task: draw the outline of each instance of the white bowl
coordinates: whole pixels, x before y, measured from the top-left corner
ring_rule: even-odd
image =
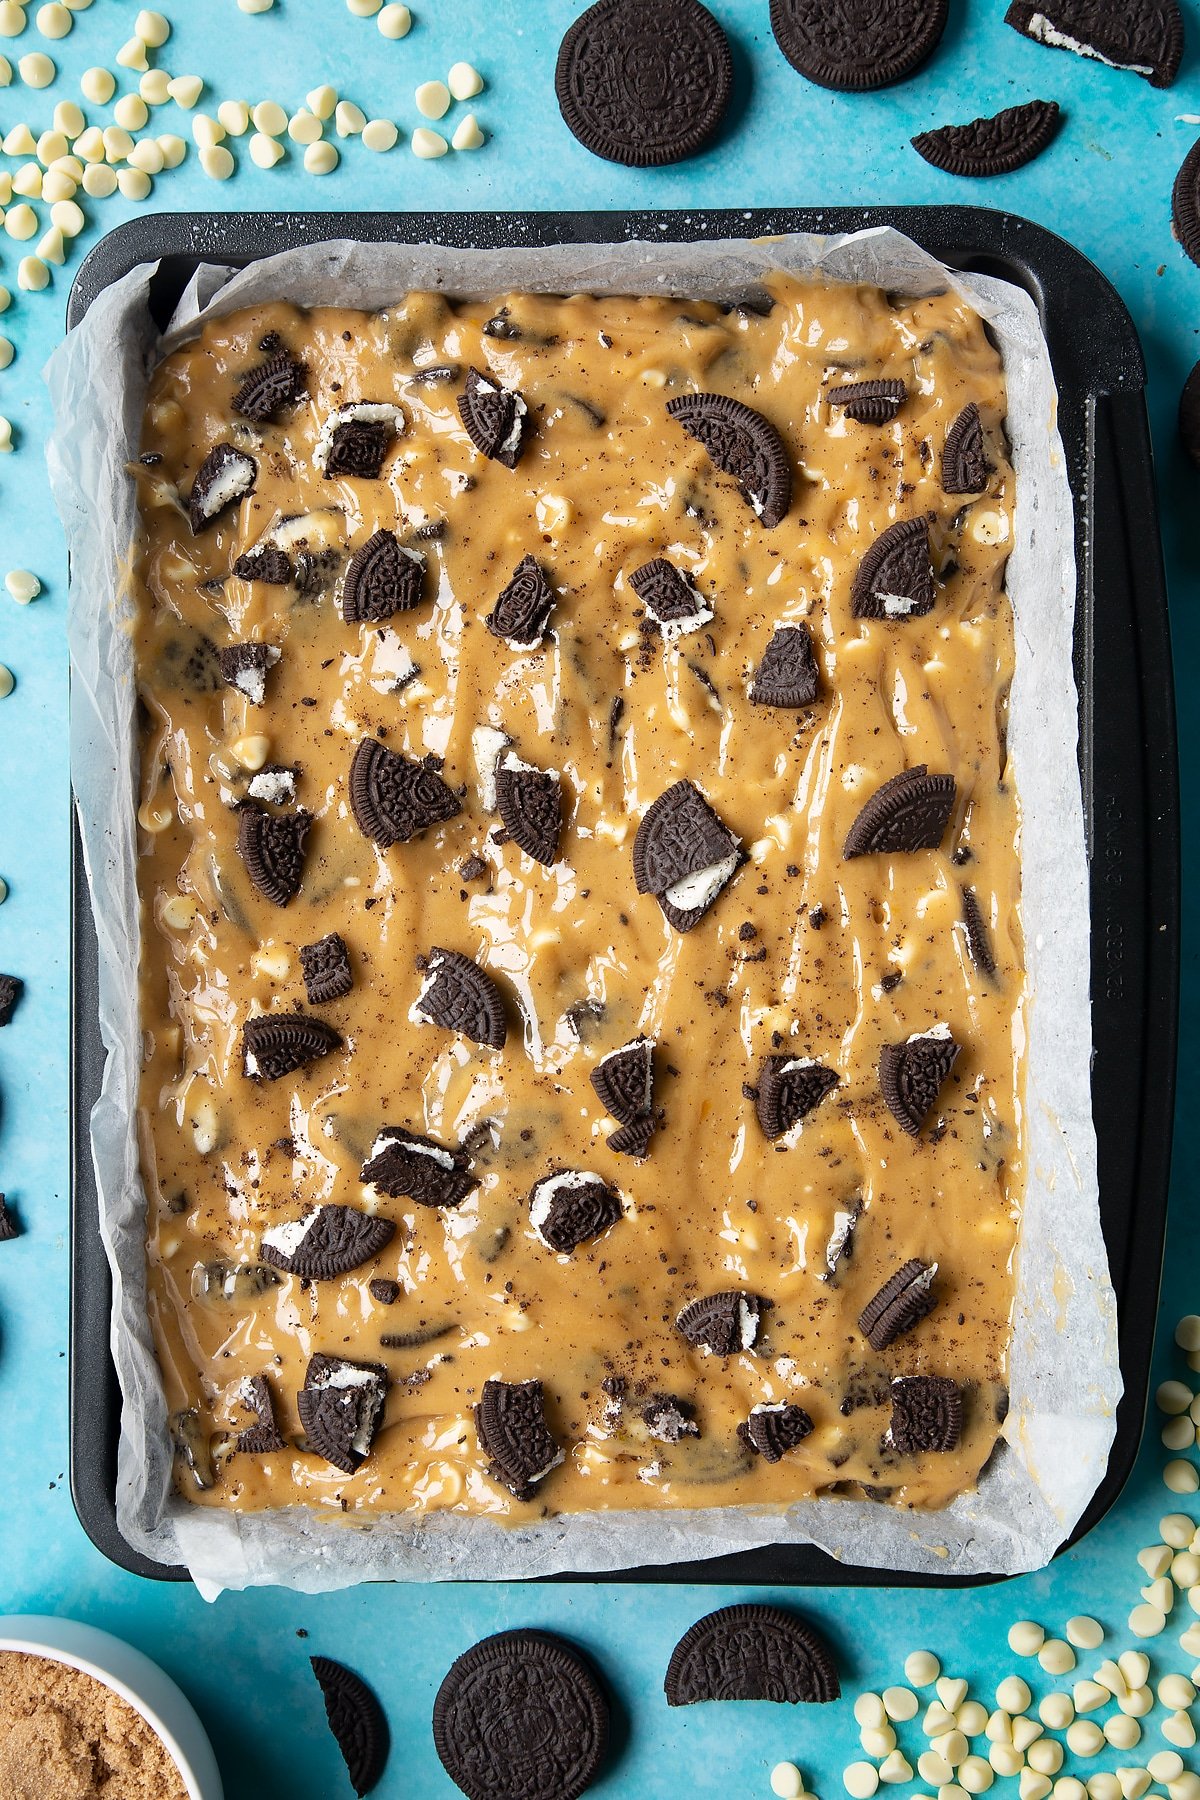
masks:
[[[40,1656],[86,1673],[120,1696],[142,1717],[161,1740],[178,1767],[189,1800],[223,1800],[223,1787],[212,1747],[197,1714],[179,1687],[151,1659],[113,1635],[78,1622],[49,1616],[0,1616],[0,1651],[13,1651]]]

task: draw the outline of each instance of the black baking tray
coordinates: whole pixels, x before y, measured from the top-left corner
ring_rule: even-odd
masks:
[[[1077,569],[1074,656],[1080,703],[1079,759],[1090,870],[1094,1057],[1092,1086],[1099,1155],[1099,1204],[1118,1305],[1120,1357],[1125,1387],[1107,1473],[1075,1534],[1081,1538],[1115,1502],[1134,1464],[1144,1418],[1163,1252],[1173,1117],[1177,1023],[1180,861],[1175,719],[1169,628],[1144,390],[1145,365],[1134,324],[1110,282],[1069,243],[1019,216],[970,206],[546,213],[154,215],[119,226],[88,254],[69,293],[68,325],[76,324],[103,290],[138,264],[156,262],[149,307],[162,324],[201,261],[238,266],[286,248],[332,238],[492,247],[578,242],[667,241],[895,226],[952,267],[1004,278],[1031,293],[1041,315],[1059,390],[1059,421],[1074,499]],[[108,1350],[112,1283],[100,1238],[88,1126],[105,1059],[98,1026],[96,945],[77,832],[72,859],[72,1067],[71,1487],[76,1510],[88,1536],[112,1562],[153,1579],[187,1579],[185,1571],[144,1560],[119,1535],[114,1500],[121,1396]],[[971,1586],[971,1580],[853,1567],[809,1547],[773,1546],[694,1562],[611,1572],[603,1579],[782,1585]]]

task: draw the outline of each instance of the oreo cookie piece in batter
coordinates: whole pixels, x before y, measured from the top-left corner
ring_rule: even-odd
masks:
[[[421,601],[426,562],[418,552],[404,547],[393,532],[380,528],[352,556],[346,571],[341,598],[342,615],[347,623],[382,623],[398,612],[410,610]]]
[[[653,1106],[654,1045],[651,1039],[641,1036],[602,1057],[590,1073],[590,1081],[606,1111],[622,1125],[630,1125],[651,1115]]]
[[[229,644],[218,651],[218,658],[222,677],[227,684],[235,688],[252,704],[261,705],[265,698],[267,673],[279,661],[282,652],[275,646],[257,641]]]
[[[756,1084],[755,1107],[760,1126],[767,1139],[776,1140],[784,1136],[814,1109],[838,1084],[837,1074],[814,1059],[773,1053],[765,1059]]]
[[[390,1738],[386,1717],[375,1694],[360,1677],[344,1665],[325,1657],[312,1657],[310,1663],[321,1690],[328,1724],[344,1760],[351,1785],[358,1796],[366,1796],[382,1779],[390,1748]]]
[[[767,1700],[779,1703],[825,1704],[838,1698],[841,1690],[837,1667],[829,1648],[812,1627],[795,1613],[767,1604],[744,1604],[722,1608],[703,1617],[684,1634],[672,1653],[663,1685],[671,1707],[715,1700]]]
[[[517,649],[534,649],[543,642],[556,596],[542,568],[533,556],[527,554],[518,565],[509,581],[501,592],[491,613],[486,616],[485,624],[492,634]]]
[[[524,452],[530,421],[527,402],[519,392],[507,389],[490,376],[471,366],[467,372],[466,389],[457,402],[461,420],[474,447],[484,456],[511,470],[516,468]]]
[[[711,907],[745,858],[736,835],[721,821],[696,787],[687,780],[675,782],[651,804],[639,825],[632,854],[637,892],[654,894],[670,924],[683,933],[693,928]]]
[[[255,1080],[278,1080],[339,1048],[342,1042],[340,1034],[323,1020],[296,1011],[291,1013],[268,1013],[246,1020],[242,1035],[243,1067],[246,1077]]]
[[[578,1800],[601,1771],[608,1739],[609,1705],[592,1670],[569,1644],[547,1632],[512,1629],[480,1641],[455,1661],[439,1688],[433,1711],[433,1735],[436,1751],[449,1777],[470,1800]]]
[[[630,573],[629,583],[645,606],[650,620],[658,626],[665,641],[669,642],[680,636],[700,629],[714,618],[713,610],[688,576],[665,558],[654,558]]]
[[[356,402],[341,407],[323,423],[313,455],[314,466],[327,479],[342,477],[376,480],[380,478],[387,454],[403,427],[404,419],[400,408],[388,402]]]
[[[884,529],[862,557],[851,586],[851,610],[855,618],[896,620],[922,616],[933,610],[935,591],[926,517],[900,520]]]
[[[496,1378],[485,1381],[481,1398],[474,1410],[476,1430],[480,1445],[489,1460],[488,1474],[520,1500],[531,1499],[539,1483],[564,1460],[564,1453],[549,1430],[545,1419],[543,1383],[536,1379],[513,1384]]]
[[[242,1404],[256,1415],[256,1424],[238,1433],[235,1442],[235,1450],[250,1454],[272,1454],[286,1449],[286,1442],[278,1426],[273,1394],[268,1379],[261,1375],[246,1378],[241,1384],[239,1395]]]
[[[880,1052],[879,1075],[881,1092],[890,1112],[904,1131],[911,1136],[918,1136],[961,1049],[946,1026],[940,1025],[925,1033],[913,1035],[903,1043],[885,1045]]]
[[[958,1383],[947,1377],[923,1375],[895,1378],[891,1385],[892,1417],[885,1442],[900,1455],[914,1455],[928,1452],[945,1453],[954,1450],[961,1440],[963,1415],[962,1391]]]
[[[302,882],[307,841],[313,816],[303,809],[290,813],[268,811],[259,803],[246,801],[239,809],[237,849],[250,881],[267,900],[280,907],[286,907],[298,893]]]
[[[883,1285],[867,1304],[859,1318],[859,1328],[873,1349],[881,1352],[928,1316],[937,1304],[933,1283],[937,1273],[937,1264],[927,1264],[915,1258],[904,1263]]]
[[[462,1035],[493,1049],[502,1049],[507,1038],[507,1019],[501,992],[491,976],[477,964],[460,953],[435,947],[430,953],[424,983],[415,1005],[418,1014],[445,1029]]]
[[[260,1261],[306,1279],[320,1280],[336,1278],[376,1258],[388,1244],[396,1231],[394,1222],[350,1206],[322,1203],[303,1218],[269,1228],[261,1237]]]
[[[547,1247],[560,1254],[570,1254],[582,1244],[602,1235],[623,1217],[624,1211],[619,1195],[597,1175],[585,1171],[567,1170],[541,1178],[530,1193],[529,1219],[532,1229]]]
[[[930,775],[922,764],[891,778],[874,793],[858,814],[844,842],[843,857],[847,860],[867,854],[902,854],[940,847],[955,802],[956,785],[951,775]]]
[[[253,369],[237,389],[232,400],[233,411],[255,424],[274,422],[280,414],[304,398],[307,386],[307,367],[286,351],[280,351]]]
[[[683,160],[700,148],[719,127],[731,96],[733,71],[728,39],[715,18],[698,0],[598,0],[566,31],[556,63],[555,90],[562,117],[574,136],[593,154],[632,167],[657,167]]]
[[[800,74],[819,85],[841,91],[875,90],[905,79],[927,60],[940,42],[948,16],[948,0],[771,0],[770,16],[773,33],[785,57]]]
[[[219,443],[209,451],[196,475],[187,504],[188,516],[193,534],[197,534],[213,523],[222,511],[237,503],[252,491],[256,483],[258,467],[254,459],[231,443]]]
[[[1052,142],[1060,124],[1060,109],[1054,101],[1035,100],[1003,109],[995,115],[977,118],[967,124],[942,126],[919,134],[910,140],[914,149],[931,165],[951,175],[965,177],[992,177],[1017,170],[1035,159]]]
[[[308,1004],[327,1004],[345,996],[353,987],[353,977],[347,947],[340,934],[334,932],[313,943],[300,947],[299,954]]]
[[[1184,24],[1177,0],[1077,0],[1014,0],[1005,14],[1005,23],[1036,42],[1069,50],[1115,67],[1139,73],[1154,87],[1168,87],[1177,75],[1184,47]]]
[[[386,747],[375,738],[363,738],[354,753],[349,776],[349,799],[354,818],[365,836],[384,848],[406,842],[423,832],[458,815],[462,808],[458,798],[442,779],[436,767],[428,760],[416,761]]]
[[[239,556],[233,565],[233,573],[238,579],[259,582],[265,585],[285,586],[291,583],[294,573],[293,566],[285,551],[277,546],[263,544]]]
[[[494,776],[497,808],[508,836],[526,854],[543,866],[550,867],[558,860],[562,823],[562,784],[557,772],[539,769],[522,761],[513,750],[507,749],[497,759]]]
[[[859,423],[881,425],[894,419],[907,398],[907,387],[904,381],[897,379],[874,379],[845,385],[828,390],[829,404],[842,410],[846,416]]]
[[[383,1365],[364,1364],[319,1353],[311,1357],[306,1370],[304,1386],[297,1395],[298,1412],[310,1449],[346,1474],[353,1474],[369,1454],[381,1419],[390,1378]]]
[[[819,692],[820,680],[810,632],[805,625],[798,623],[776,628],[753,678],[748,697],[752,703],[797,711],[812,705]]]
[[[792,469],[784,443],[775,427],[759,412],[725,394],[699,392],[678,396],[667,403],[667,413],[704,446],[715,466],[734,478],[763,525],[771,529],[780,523],[790,507],[792,491]]]
[[[477,1184],[467,1152],[461,1148],[450,1149],[431,1138],[400,1127],[384,1125],[377,1134],[368,1157],[361,1170],[360,1179],[394,1199],[407,1198],[419,1205],[434,1207],[456,1207]]]
[[[768,1463],[777,1463],[812,1433],[814,1426],[810,1415],[797,1404],[781,1403],[759,1403],[752,1408],[749,1418],[737,1425],[737,1436],[748,1449]]]
[[[728,1290],[697,1298],[684,1307],[676,1318],[676,1327],[690,1344],[719,1357],[725,1357],[749,1351],[756,1342],[765,1302],[756,1294],[741,1290]]]
[[[959,412],[948,431],[943,449],[941,467],[941,485],[944,492],[953,495],[983,493],[992,469],[987,456],[980,411],[977,404],[971,401]]]

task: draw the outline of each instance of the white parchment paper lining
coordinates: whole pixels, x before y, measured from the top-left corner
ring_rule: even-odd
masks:
[[[152,266],[138,268],[103,293],[47,366],[57,419],[47,463],[70,546],[71,766],[100,946],[100,1019],[108,1060],[91,1127],[104,1242],[115,1280],[111,1340],[123,1395],[116,1516],[127,1541],[152,1559],[186,1563],[204,1593],[276,1582],[315,1592],[369,1579],[505,1578],[670,1563],[775,1542],[813,1542],[849,1562],[943,1573],[1020,1572],[1043,1566],[1080,1516],[1106,1468],[1120,1388],[1114,1299],[1098,1217],[1095,1144],[1090,1103],[1089,913],[1071,651],[1075,583],[1071,500],[1056,422],[1056,390],[1035,308],[1026,293],[996,279],[954,273],[893,230],[830,238],[578,246],[490,251],[330,242],[264,259],[242,272],[203,266],[161,341],[145,307]],[[1017,627],[1009,744],[1023,810],[1023,916],[1029,977],[1026,1138],[1028,1172],[1010,1370],[1011,1408],[1002,1440],[977,1489],[931,1515],[830,1498],[787,1508],[581,1514],[513,1529],[481,1516],[385,1514],[354,1522],[303,1507],[246,1515],[193,1507],[173,1495],[164,1400],[145,1309],[144,1208],[134,1129],[140,1054],[132,653],[123,573],[136,530],[134,487],[124,466],[136,453],[149,370],[203,319],[283,296],[296,303],[381,308],[411,288],[482,297],[513,291],[664,293],[735,300],[773,267],[917,295],[950,284],[990,322],[1004,356],[1017,487],[1015,537],[1008,578]]]

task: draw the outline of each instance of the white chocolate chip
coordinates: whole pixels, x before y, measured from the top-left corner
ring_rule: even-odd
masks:
[[[38,242],[36,249],[38,258],[45,264],[64,265],[66,258],[66,248],[63,234],[57,226],[51,225]],[[47,282],[49,277],[47,270]]]
[[[152,178],[140,168],[128,166],[119,170],[117,180],[119,190],[126,199],[137,202],[147,199],[152,191]]]
[[[857,1696],[854,1703],[853,1712],[856,1723],[862,1728],[870,1729],[880,1727],[886,1722],[887,1716],[884,1700],[874,1692],[866,1691]]]
[[[909,1654],[904,1665],[905,1678],[916,1687],[926,1687],[935,1682],[941,1671],[938,1659],[930,1651],[918,1650]]]
[[[1038,1773],[1051,1776],[1056,1775],[1061,1768],[1063,1760],[1063,1749],[1056,1739],[1043,1738],[1038,1739],[1027,1751],[1026,1759],[1029,1767]]]
[[[1187,1353],[1200,1352],[1200,1315],[1190,1314],[1181,1318],[1176,1327],[1174,1337],[1175,1344]]]
[[[406,36],[411,28],[412,18],[409,6],[393,2],[383,6],[377,17],[377,27],[384,37],[393,40],[398,40]]]
[[[891,1726],[886,1724],[877,1728],[864,1729],[860,1733],[860,1742],[864,1751],[873,1758],[880,1760],[895,1750],[897,1741],[895,1733]]]
[[[414,97],[417,108],[423,117],[432,120],[440,120],[450,108],[452,96],[446,84],[439,80],[430,80],[419,85],[415,91]]]
[[[1021,1800],[1043,1800],[1050,1794],[1052,1785],[1048,1777],[1027,1768],[1020,1774],[1018,1791]]]
[[[1180,1636],[1179,1643],[1186,1653],[1192,1656],[1200,1656],[1200,1621],[1193,1621]],[[1192,1681],[1196,1682],[1200,1681],[1200,1677],[1193,1670]]]
[[[188,148],[185,139],[175,134],[162,134],[156,140],[163,157],[163,167],[169,170],[178,167],[186,157]]]
[[[1157,1752],[1148,1758],[1146,1764],[1147,1771],[1153,1780],[1165,1783],[1179,1778],[1184,1769],[1183,1761],[1176,1750]]]
[[[194,1144],[199,1154],[208,1155],[216,1148],[219,1138],[215,1103],[210,1096],[205,1096],[198,1101],[194,1108],[190,1109]]]
[[[248,104],[241,100],[224,100],[217,107],[217,118],[220,124],[228,135],[243,136],[250,127],[250,110]]]
[[[85,169],[82,184],[89,197],[96,198],[106,198],[117,190],[117,175],[116,170],[104,163],[92,163]]]
[[[13,77],[12,66],[8,58],[0,55],[0,87],[6,87],[11,84]]]
[[[1121,1653],[1117,1659],[1118,1666],[1130,1689],[1144,1688],[1149,1680],[1150,1670],[1150,1658],[1143,1652],[1130,1650]]]
[[[456,101],[463,101],[473,98],[483,91],[484,85],[483,79],[476,68],[464,61],[459,61],[452,66],[447,77],[447,85],[450,93]]]
[[[1019,1676],[1011,1675],[1002,1680],[996,1688],[995,1695],[997,1706],[1011,1715],[1025,1713],[1033,1701],[1030,1688]]]
[[[988,1790],[993,1784],[995,1771],[989,1761],[977,1755],[968,1755],[959,1766],[957,1771],[958,1783],[969,1794],[979,1794]]]
[[[148,107],[139,94],[127,94],[118,101],[114,109],[114,118],[116,123],[127,131],[134,132],[143,129],[148,121],[149,116]]]
[[[160,48],[166,43],[170,35],[171,27],[167,18],[159,12],[148,9],[143,9],[137,14],[134,25],[134,31],[137,37],[150,48]]]
[[[1112,1695],[1105,1686],[1094,1680],[1082,1680],[1074,1684],[1073,1693],[1074,1706],[1077,1713],[1085,1713],[1096,1710],[1111,1703]]]
[[[879,1773],[881,1782],[888,1784],[903,1784],[911,1781],[913,1774],[912,1766],[901,1751],[894,1749],[880,1762]]]
[[[922,1723],[922,1728],[926,1736],[934,1738],[956,1728],[955,1717],[940,1701],[934,1701],[926,1710]]]
[[[1087,1791],[1083,1782],[1074,1777],[1066,1776],[1055,1782],[1053,1792],[1056,1800],[1087,1800]]]
[[[168,89],[171,99],[184,110],[189,110],[195,107],[201,96],[204,86],[202,78],[196,75],[185,75],[172,79],[168,84]]]
[[[28,86],[35,89],[43,89],[49,86],[55,79],[57,72],[56,66],[49,56],[41,52],[32,52],[19,59],[18,68],[22,81]]]
[[[34,573],[24,569],[10,570],[5,577],[5,586],[10,596],[17,604],[28,605],[41,593],[41,583]]]
[[[870,1800],[879,1787],[879,1775],[873,1764],[860,1761],[848,1765],[843,1771],[843,1783],[852,1800]]]
[[[251,137],[249,143],[249,152],[251,159],[258,168],[269,169],[276,165],[284,158],[285,150],[275,137],[256,132]]]
[[[1181,1674],[1171,1673],[1161,1678],[1157,1689],[1158,1699],[1163,1706],[1172,1710],[1189,1707],[1196,1700],[1196,1688],[1190,1680]]]
[[[161,147],[154,138],[146,138],[136,143],[128,158],[130,166],[148,176],[160,174],[166,164]]]
[[[104,158],[104,147],[103,132],[99,126],[87,127],[75,141],[73,148],[76,156],[86,163],[102,162]]]
[[[65,238],[73,238],[81,233],[86,222],[84,212],[74,200],[57,201],[51,208],[51,220]]]
[[[1109,1771],[1101,1771],[1089,1777],[1086,1784],[1089,1800],[1122,1800],[1120,1785],[1115,1774]]]
[[[56,104],[53,115],[53,126],[55,131],[61,133],[64,138],[72,140],[81,134],[86,126],[85,116],[78,104],[70,100],[63,100]],[[65,149],[58,154],[65,154]]]
[[[1045,1632],[1040,1625],[1032,1621],[1019,1621],[1011,1626],[1008,1633],[1008,1645],[1014,1653],[1023,1656],[1035,1656],[1045,1643]]]
[[[11,422],[6,418],[0,416],[0,455],[13,452],[13,439]]]
[[[1131,1750],[1140,1742],[1142,1731],[1138,1720],[1118,1712],[1103,1723],[1104,1736],[1110,1745],[1120,1750]]]
[[[800,1796],[804,1794],[803,1779],[797,1766],[789,1762],[781,1762],[772,1769],[769,1780],[772,1793],[780,1800],[800,1800]]]
[[[1131,1717],[1140,1718],[1146,1716],[1153,1708],[1153,1697],[1148,1688],[1132,1689],[1126,1694],[1118,1698],[1118,1705],[1123,1713]]]
[[[306,108],[301,108],[291,118],[288,125],[288,135],[294,142],[304,145],[309,145],[319,140],[323,134],[323,122]]]
[[[1098,1621],[1088,1615],[1077,1615],[1068,1620],[1065,1630],[1068,1642],[1076,1648],[1094,1649],[1099,1647],[1104,1639],[1104,1630]]]
[[[200,152],[200,161],[203,171],[209,178],[222,181],[231,177],[235,167],[233,156],[222,144],[204,148]]]
[[[23,164],[12,180],[13,190],[18,194],[29,199],[41,198],[43,183],[43,174],[35,163]]]
[[[1140,1566],[1151,1580],[1157,1579],[1169,1570],[1173,1559],[1171,1550],[1167,1544],[1146,1547],[1138,1553],[1137,1560]]]
[[[1183,1748],[1192,1748],[1196,1742],[1196,1730],[1189,1713],[1182,1707],[1174,1710],[1161,1726],[1162,1735],[1171,1743]]]
[[[1065,1693],[1054,1692],[1045,1696],[1039,1703],[1038,1712],[1039,1718],[1044,1725],[1053,1730],[1063,1730],[1073,1721],[1075,1709],[1072,1698]]]
[[[1076,1659],[1073,1649],[1065,1640],[1055,1639],[1048,1639],[1038,1654],[1038,1660],[1041,1667],[1047,1672],[1055,1675],[1069,1673],[1076,1666]]]
[[[306,171],[312,175],[323,176],[332,173],[338,165],[340,158],[339,152],[335,145],[328,141],[320,141],[309,145],[305,150],[303,160]]]
[[[233,756],[243,768],[251,772],[257,772],[264,767],[269,757],[271,748],[270,740],[264,735],[250,735],[238,739],[230,747]]]
[[[1129,1629],[1138,1637],[1146,1638],[1158,1635],[1165,1629],[1167,1615],[1160,1609],[1146,1601],[1132,1608],[1128,1618]]]
[[[7,156],[32,155],[36,153],[36,140],[27,123],[19,122],[4,135],[2,148]]]
[[[13,675],[7,667],[0,663],[0,698],[7,697],[13,690],[15,684]]]
[[[140,38],[134,36],[126,41],[117,52],[115,59],[118,65],[136,72],[144,72],[149,66],[146,53],[146,46]]]
[[[468,113],[458,124],[453,134],[451,142],[455,151],[471,151],[482,147],[485,138],[474,113]]]
[[[1168,1418],[1160,1433],[1160,1439],[1165,1448],[1174,1451],[1190,1450],[1195,1440],[1195,1427],[1189,1412],[1182,1415]]]
[[[46,173],[42,183],[42,199],[52,204],[72,201],[79,182],[73,177],[57,168],[53,168]]]
[[[330,84],[322,84],[306,95],[306,106],[322,122],[328,121],[333,115],[337,104],[338,96],[335,89]]]
[[[1066,1741],[1073,1754],[1084,1757],[1090,1757],[1099,1753],[1106,1741],[1101,1727],[1094,1721],[1085,1719],[1078,1719],[1071,1724],[1066,1733]]]
[[[270,947],[257,950],[250,961],[256,973],[265,976],[272,981],[283,982],[289,977],[291,970],[291,960],[287,950],[281,947]]]
[[[1200,1473],[1193,1464],[1179,1459],[1168,1462],[1163,1471],[1163,1480],[1169,1490],[1179,1494],[1193,1493],[1200,1489]]]
[[[258,133],[271,137],[280,137],[286,132],[288,123],[288,114],[280,104],[273,100],[266,100],[257,104],[252,110],[251,117],[255,129]]]
[[[1167,1784],[1167,1790],[1170,1800],[1200,1800],[1200,1775],[1186,1769],[1178,1779]]]
[[[1152,1581],[1140,1590],[1143,1600],[1162,1611],[1165,1615],[1169,1615],[1173,1607],[1175,1599],[1175,1588],[1173,1583],[1168,1577],[1164,1576]]]
[[[225,127],[218,120],[207,114],[201,113],[196,115],[192,122],[192,137],[200,148],[212,148],[222,143],[226,135]]]
[[[446,139],[439,134],[425,127],[418,127],[413,132],[410,141],[411,151],[419,158],[425,160],[439,158],[447,153],[448,145]]]
[[[932,1747],[936,1753],[942,1756],[952,1769],[958,1768],[969,1753],[969,1744],[964,1734],[956,1728],[933,1739]]]
[[[15,206],[9,208],[4,217],[4,228],[9,236],[19,241],[24,241],[34,236],[38,229],[38,218],[32,207],[23,202]]]
[[[134,146],[134,140],[127,130],[121,127],[115,125],[104,128],[103,135],[105,157],[108,162],[115,164],[125,160]]]
[[[347,9],[354,17],[365,18],[374,17],[380,10],[383,0],[346,0]]]
[[[361,133],[363,144],[368,150],[381,153],[389,151],[395,146],[399,133],[393,121],[381,118],[368,120]]]
[[[257,15],[265,13],[272,9],[275,0],[237,0],[238,9],[248,15]]]
[[[907,1687],[893,1686],[883,1690],[882,1703],[888,1718],[893,1721],[904,1722],[915,1717],[919,1707],[917,1696]]]
[[[1179,1414],[1187,1411],[1193,1400],[1193,1390],[1186,1384],[1178,1380],[1170,1379],[1161,1383],[1156,1390],[1156,1404],[1159,1410],[1168,1414]]]
[[[1106,1688],[1110,1695],[1117,1696],[1128,1692],[1129,1684],[1118,1663],[1107,1658],[1097,1669],[1094,1677],[1095,1681]]]
[[[159,915],[161,923],[171,930],[188,930],[194,924],[198,909],[196,901],[188,895],[174,895],[163,904]]]
[[[0,334],[0,370],[7,368],[13,359],[14,351],[11,341]]]
[[[157,107],[166,104],[170,98],[169,88],[170,78],[166,71],[158,69],[149,69],[140,76],[138,90],[140,97],[148,106]]]
[[[1185,1550],[1190,1548],[1196,1531],[1195,1523],[1189,1516],[1181,1513],[1170,1513],[1159,1520],[1159,1531],[1163,1542],[1176,1550]]]
[[[1119,1768],[1116,1772],[1125,1800],[1140,1800],[1150,1786],[1151,1779],[1146,1769],[1132,1768]]]
[[[351,101],[338,101],[334,116],[337,135],[343,138],[360,134],[363,130],[367,122],[365,113]]]
[[[23,5],[18,5],[15,0],[0,0],[0,36],[13,37],[20,35],[26,27],[26,17]]]
[[[59,40],[66,37],[73,28],[73,18],[69,9],[59,0],[48,0],[48,3],[40,7],[35,19],[36,27],[40,34],[51,40]]]
[[[80,89],[85,99],[94,104],[107,104],[114,94],[116,86],[115,78],[107,68],[94,66],[85,71],[80,80]]]
[[[989,1747],[988,1759],[995,1772],[1003,1776],[1010,1777],[1020,1774],[1025,1765],[1025,1757],[1010,1744],[993,1742]]]

